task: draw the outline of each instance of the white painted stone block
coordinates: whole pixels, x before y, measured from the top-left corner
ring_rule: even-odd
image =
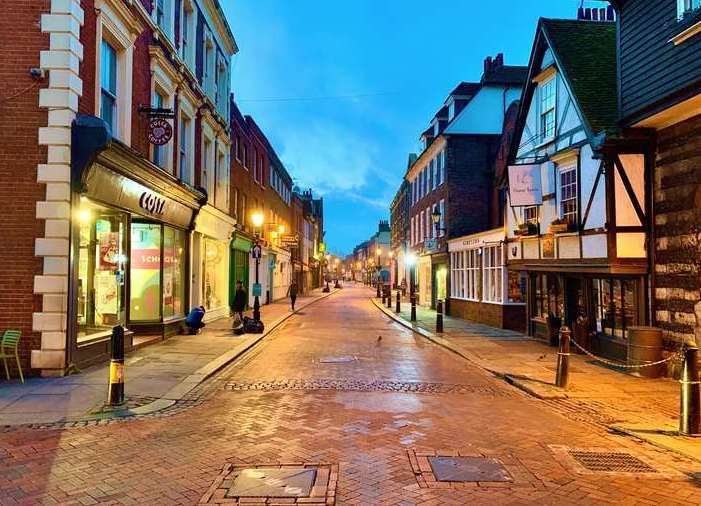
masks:
[[[70,164],[71,160],[71,151],[70,147],[66,146],[48,146],[47,161],[50,164]]]
[[[82,80],[70,70],[64,70],[57,69],[49,71],[49,86],[54,89],[68,89],[74,92],[78,95],[82,95]]]
[[[45,237],[50,238],[64,238],[68,239],[70,234],[70,224],[69,220],[55,220],[46,220],[45,225]]]
[[[41,339],[41,346],[42,350],[64,350],[66,346],[66,332],[42,332]]]
[[[42,14],[41,19],[41,30],[45,33],[59,32],[66,33],[70,33],[77,37],[80,37],[80,31],[81,21],[74,16],[69,14]]]
[[[70,127],[76,115],[76,112],[68,109],[53,109],[49,110],[48,119],[48,126],[65,126]]]
[[[70,201],[70,187],[68,183],[46,183],[46,199],[50,201]]]
[[[71,141],[71,129],[66,127],[40,127],[39,130],[38,141],[39,145],[70,145]]]
[[[66,319],[66,313],[33,313],[33,331],[65,331]]]
[[[41,183],[59,182],[70,183],[70,166],[65,164],[39,164],[37,171],[37,181]]]
[[[50,370],[63,370],[65,366],[65,351],[61,350],[32,350],[31,355],[31,367],[35,369],[42,369],[42,376],[47,375],[51,376]]]
[[[69,252],[69,241],[65,239],[53,238],[37,238],[35,241],[35,256],[63,256],[67,257]]]
[[[63,294],[67,293],[68,279],[66,275],[36,275],[34,278],[34,294]]]
[[[70,204],[66,201],[56,201],[54,202],[37,202],[37,208],[36,217],[40,219],[70,219]]]
[[[78,96],[75,92],[68,89],[52,89],[46,88],[40,90],[39,106],[49,108],[62,108],[77,111],[78,107]]]
[[[44,269],[43,271],[45,275],[68,275],[68,260],[67,256],[44,256]]]
[[[50,50],[59,50],[71,52],[82,61],[83,57],[83,46],[78,38],[72,34],[68,33],[50,33]]]
[[[51,0],[51,14],[67,14],[71,15],[77,19],[80,23],[82,25],[84,21],[84,14],[82,9],[78,0]]]
[[[45,294],[42,298],[42,308],[43,312],[52,313],[65,313],[67,309],[67,294]]]
[[[79,71],[79,66],[80,60],[78,56],[70,51],[55,50],[45,50],[40,52],[40,66],[46,70],[62,69],[73,72],[77,74]]]

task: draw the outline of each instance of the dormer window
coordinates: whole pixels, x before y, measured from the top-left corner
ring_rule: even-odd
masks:
[[[555,137],[556,115],[556,76],[542,83],[539,88],[540,102],[540,135],[542,143]]]
[[[682,19],[690,15],[701,8],[701,0],[677,0],[678,6],[678,19]]]
[[[455,101],[451,100],[448,106],[448,122],[452,121],[455,116]]]

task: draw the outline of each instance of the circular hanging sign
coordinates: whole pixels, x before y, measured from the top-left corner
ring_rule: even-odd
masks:
[[[166,119],[160,118],[154,118],[149,122],[148,131],[148,138],[150,143],[160,146],[166,144],[171,140],[173,133],[172,127]]]

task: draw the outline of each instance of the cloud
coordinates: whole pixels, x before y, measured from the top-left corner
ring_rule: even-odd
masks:
[[[281,158],[301,188],[311,187],[320,193],[357,192],[369,183],[375,168],[373,161],[379,150],[371,142],[371,136],[360,137],[354,131],[334,122],[324,121],[294,128],[278,133],[278,137],[281,141]]]

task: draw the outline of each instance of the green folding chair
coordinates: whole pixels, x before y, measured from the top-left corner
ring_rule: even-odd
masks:
[[[0,341],[0,357],[3,361],[6,373],[7,379],[10,380],[10,375],[7,363],[7,359],[15,359],[19,372],[20,378],[22,383],[24,382],[18,351],[21,334],[20,330],[6,330],[3,335]]]

